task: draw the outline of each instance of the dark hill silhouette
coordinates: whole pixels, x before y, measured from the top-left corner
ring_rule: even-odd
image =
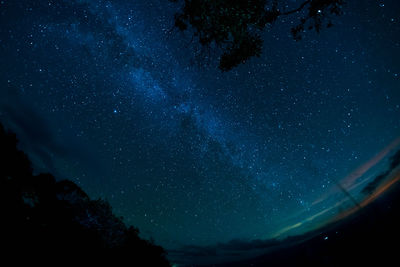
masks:
[[[120,218],[114,215],[110,205],[105,200],[91,200],[87,194],[76,184],[68,180],[58,181],[50,174],[33,175],[30,161],[25,153],[17,149],[17,139],[15,134],[6,131],[0,123],[0,201],[1,217],[0,222],[1,262],[4,267],[4,261],[11,259],[13,263],[20,261],[35,262],[45,264],[56,258],[55,264],[68,261],[73,262],[89,262],[93,265],[108,262],[115,266],[171,266],[166,258],[164,249],[150,241],[140,239],[138,229],[126,226]]]

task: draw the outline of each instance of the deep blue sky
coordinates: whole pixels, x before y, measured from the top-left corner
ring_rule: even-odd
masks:
[[[190,35],[172,31],[173,16],[180,6],[164,0],[133,1],[71,0],[0,0],[0,120],[19,135],[22,148],[28,152],[35,164],[36,171],[50,171],[60,179],[68,178],[76,182],[93,197],[102,197],[110,201],[117,215],[122,215],[127,223],[137,226],[145,237],[152,236],[156,242],[168,248],[191,244],[206,245],[237,239],[265,239],[299,233],[312,229],[349,206],[345,196],[336,190],[336,182],[341,181],[358,200],[361,187],[386,166],[386,159],[397,146],[396,142],[384,151],[400,134],[400,1],[348,1],[344,15],[334,19],[334,27],[318,33],[307,32],[301,42],[295,42],[290,35],[290,26],[296,22],[296,15],[279,20],[271,30],[265,32],[263,56],[222,74],[217,68],[217,58],[202,59]],[[372,167],[367,171],[356,172],[360,166]],[[360,174],[356,181],[346,178]]]

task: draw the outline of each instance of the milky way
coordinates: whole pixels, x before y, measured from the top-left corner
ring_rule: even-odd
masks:
[[[60,179],[68,178],[76,182],[94,198],[101,197],[109,200],[116,214],[124,217],[125,222],[137,226],[145,237],[153,237],[157,243],[172,248],[190,244],[205,245],[237,239],[246,240],[263,239],[305,232],[338,215],[344,209],[351,208],[348,198],[338,187],[338,182],[358,200],[362,201],[361,189],[387,166],[389,158],[398,147],[397,139],[400,134],[400,6],[398,1],[348,1],[344,15],[335,19],[334,26],[319,33],[307,32],[301,42],[294,41],[290,35],[290,28],[296,16],[286,18],[264,33],[265,46],[262,57],[253,59],[229,72],[219,72],[218,59],[212,55],[207,58],[189,34],[184,34],[173,28],[174,13],[178,11],[180,5],[166,1],[39,0],[1,1],[0,5],[0,120],[18,134],[23,149],[28,152],[35,165],[35,170],[52,172]]]

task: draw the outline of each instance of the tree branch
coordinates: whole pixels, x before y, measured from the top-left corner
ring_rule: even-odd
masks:
[[[292,10],[291,10],[280,14],[283,15],[289,15],[297,12],[302,10],[307,4],[311,3],[312,0],[308,0],[304,2],[296,9]]]

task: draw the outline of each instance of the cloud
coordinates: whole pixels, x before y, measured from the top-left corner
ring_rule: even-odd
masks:
[[[325,201],[333,196],[338,194],[344,189],[349,191],[353,189],[363,183],[357,183],[358,180],[380,162],[388,155],[400,145],[400,137],[398,137],[377,154],[368,161],[364,163],[345,177],[339,180],[338,183],[339,186],[332,187],[329,191],[321,196],[312,203],[312,206],[317,205]]]
[[[362,176],[373,167],[376,165],[390,153],[394,149],[400,145],[400,137],[398,138],[397,138],[391,143],[371,159],[365,163],[355,170],[350,174],[340,181],[341,184],[347,188],[354,184],[355,181]]]
[[[374,180],[369,183],[363,188],[361,192],[364,194],[368,195],[373,193],[376,189],[381,183],[383,181],[384,181],[387,176],[390,172],[388,171],[385,172],[375,177]]]
[[[376,177],[362,189],[361,193],[368,195],[373,193],[380,185],[390,174],[390,173],[400,165],[400,150],[398,150],[395,154],[390,157],[390,161],[389,168],[385,171]]]
[[[47,168],[51,171],[55,171],[51,153],[53,153],[64,155],[68,151],[57,142],[50,128],[43,118],[42,119],[27,102],[22,100],[19,96],[16,89],[9,87],[1,95],[0,108],[1,114],[1,118],[6,127],[16,132],[18,138],[20,142],[20,146],[24,146],[24,149],[28,149],[28,153],[33,154],[38,157]]]
[[[0,93],[0,119],[5,126],[17,134],[21,148],[28,153],[37,170],[41,172],[50,172],[60,178],[64,178],[57,171],[55,164],[55,159],[74,159],[80,162],[84,165],[92,169],[104,174],[103,165],[98,162],[92,156],[91,149],[87,144],[83,144],[77,140],[72,138],[64,139],[60,140],[51,126],[51,122],[46,120],[34,109],[32,105],[21,97],[16,89],[12,87],[9,87]]]
[[[264,253],[270,249],[277,248],[284,244],[284,242],[273,239],[262,240],[258,239],[254,240],[244,240],[237,239],[224,243],[219,243],[215,245],[205,246],[193,246],[195,245],[185,246],[178,250],[169,251],[169,254],[175,262],[186,264],[187,263],[207,264],[241,260],[255,257]]]
[[[394,169],[400,165],[400,150],[396,152],[390,159],[391,161],[390,166],[390,170],[393,170]]]

